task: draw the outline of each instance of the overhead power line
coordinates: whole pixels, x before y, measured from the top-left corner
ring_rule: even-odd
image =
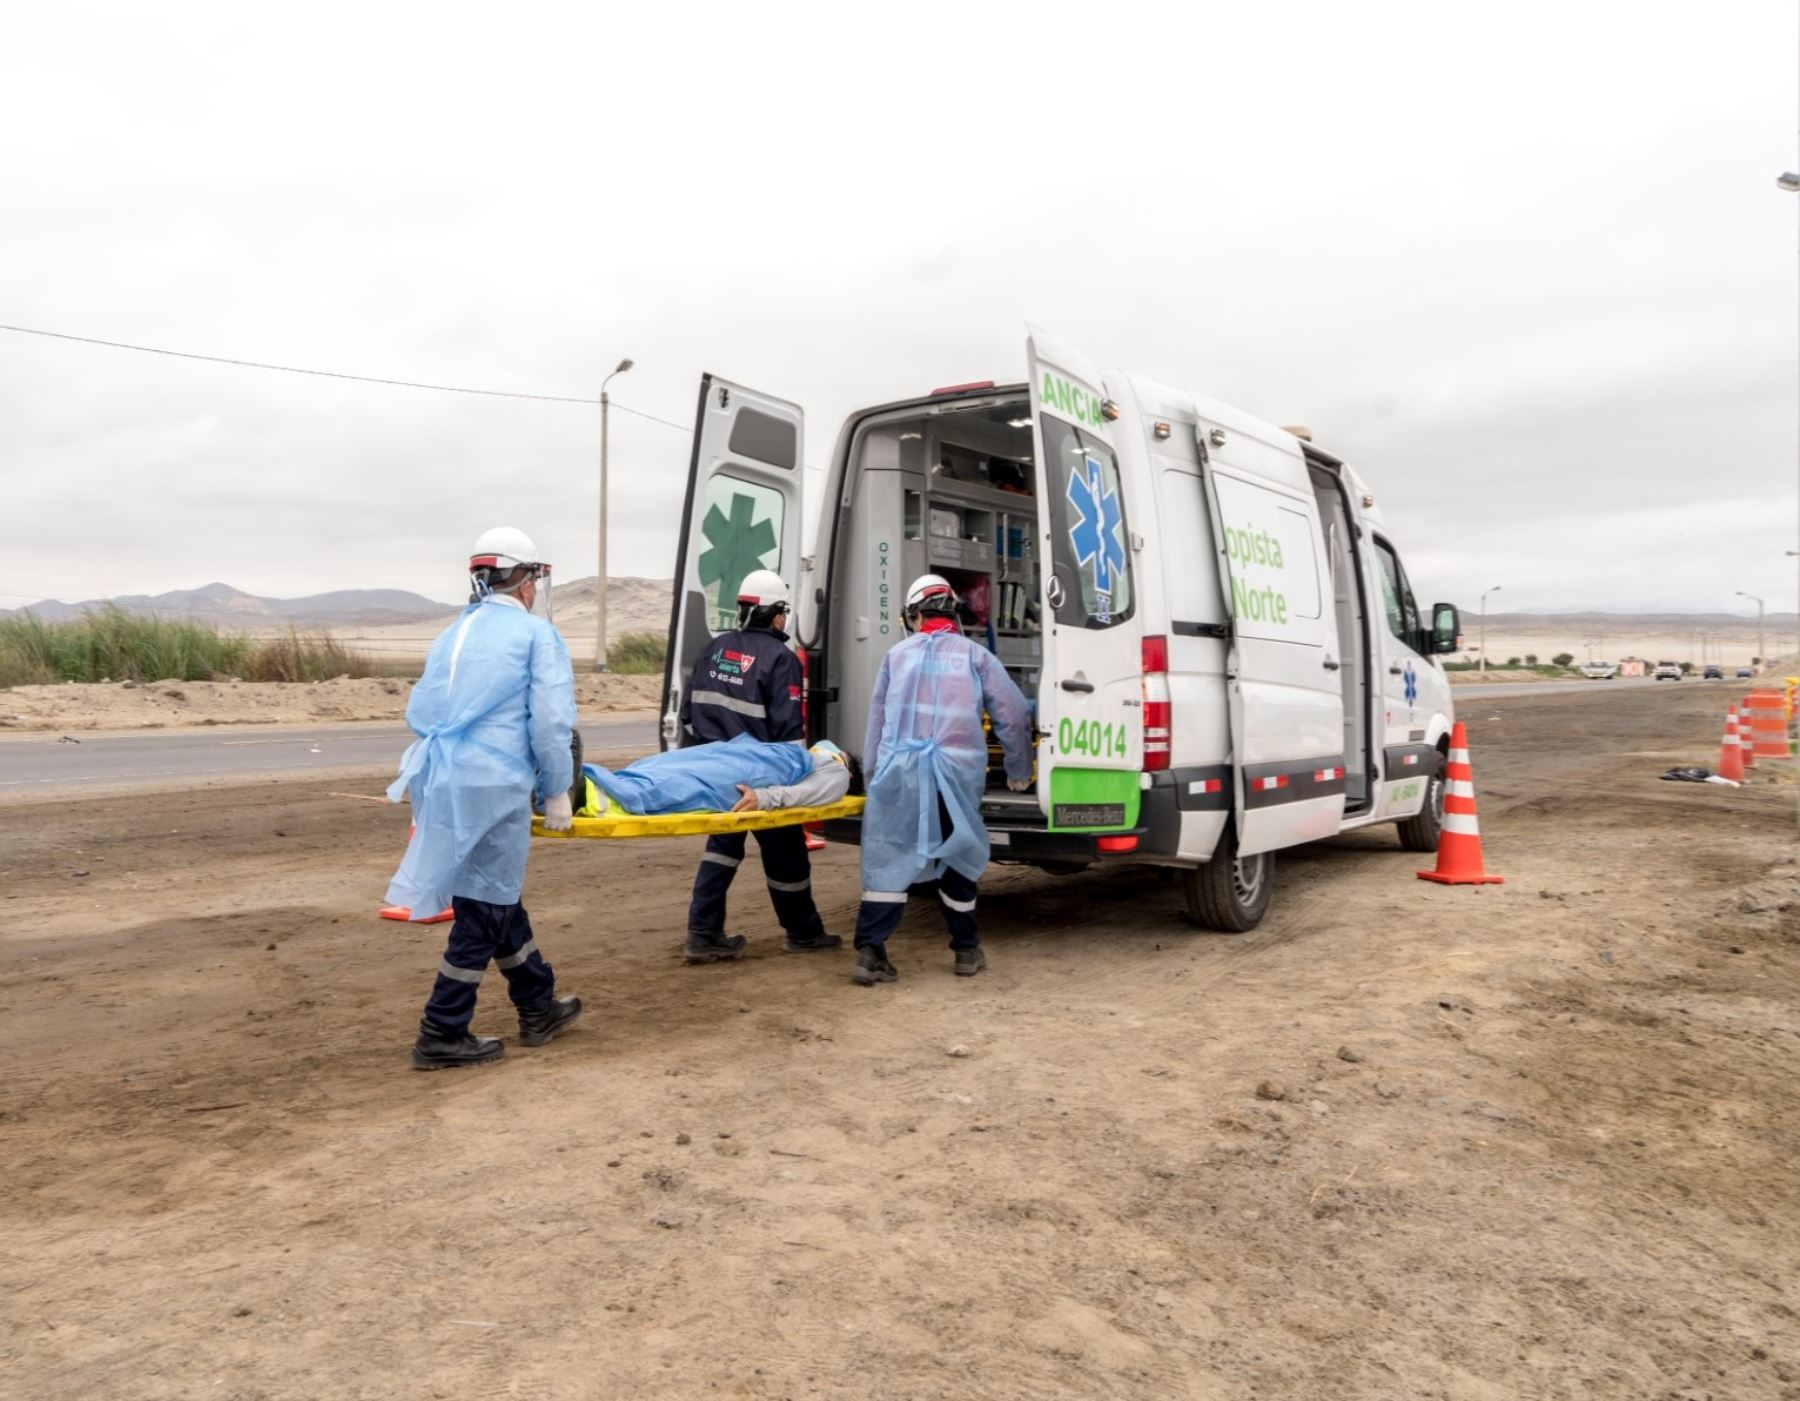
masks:
[[[374,384],[489,397],[598,406],[600,399],[487,389],[385,378],[155,347],[0,323],[2,331],[150,354],[235,366]],[[685,425],[612,401],[612,408],[692,435]]]

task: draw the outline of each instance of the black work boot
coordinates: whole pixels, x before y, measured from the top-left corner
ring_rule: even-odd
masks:
[[[964,977],[974,976],[984,970],[986,966],[985,954],[980,946],[970,949],[959,949],[954,951],[955,955],[954,971],[957,976]]]
[[[897,980],[897,968],[888,958],[883,947],[879,945],[871,945],[858,951],[856,963],[851,975],[853,981],[860,985],[871,986],[879,982],[891,983]]]
[[[575,1022],[581,1013],[582,1004],[578,996],[556,998],[543,1010],[536,1013],[519,1012],[520,1045],[532,1047],[544,1045]]]
[[[797,935],[791,932],[787,934],[784,947],[789,952],[796,953],[839,949],[844,942],[841,936],[830,934],[821,927],[811,933]]]
[[[747,944],[746,936],[739,935],[728,935],[721,932],[690,931],[687,936],[684,948],[686,961],[691,964],[699,964],[734,960],[741,956]]]
[[[499,1059],[504,1055],[503,1043],[497,1038],[475,1036],[466,1031],[454,1036],[446,1035],[429,1024],[421,1021],[419,1034],[411,1050],[411,1063],[416,1070],[432,1070],[481,1064]]]

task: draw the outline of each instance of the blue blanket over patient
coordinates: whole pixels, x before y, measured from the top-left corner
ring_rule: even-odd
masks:
[[[762,742],[743,734],[728,742],[701,744],[648,756],[615,773],[597,765],[584,765],[591,777],[619,809],[634,815],[729,810],[741,797],[736,785],[758,788],[796,784],[813,771],[815,757],[800,744]]]

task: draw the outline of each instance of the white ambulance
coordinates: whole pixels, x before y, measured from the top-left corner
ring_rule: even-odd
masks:
[[[878,665],[904,634],[900,605],[910,579],[930,571],[947,577],[964,601],[964,633],[994,651],[1034,706],[1037,743],[1034,791],[1008,793],[995,749],[983,808],[995,859],[1067,873],[1110,861],[1176,867],[1195,922],[1228,932],[1253,928],[1269,903],[1276,851],[1375,823],[1396,823],[1405,849],[1424,853],[1437,847],[1452,704],[1439,658],[1459,646],[1458,609],[1439,603],[1424,617],[1369,489],[1350,467],[1301,437],[1194,394],[1123,373],[1105,372],[1035,327],[1027,337],[1027,384],[965,384],[853,414],[836,441],[813,554],[802,555],[803,419],[799,406],[710,376],[703,379],[678,555],[664,692],[663,743],[677,743],[681,690],[704,643],[734,623],[737,582],[753,568],[774,568],[797,586],[797,641],[806,655],[809,730],[860,754]],[[855,842],[857,822],[833,823],[827,836]]]

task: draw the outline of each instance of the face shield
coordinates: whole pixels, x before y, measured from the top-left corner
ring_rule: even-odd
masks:
[[[507,569],[481,567],[470,571],[474,599],[492,596],[512,597],[534,615],[553,623],[552,570],[548,563],[527,563]],[[505,583],[495,583],[496,576],[505,579]]]

